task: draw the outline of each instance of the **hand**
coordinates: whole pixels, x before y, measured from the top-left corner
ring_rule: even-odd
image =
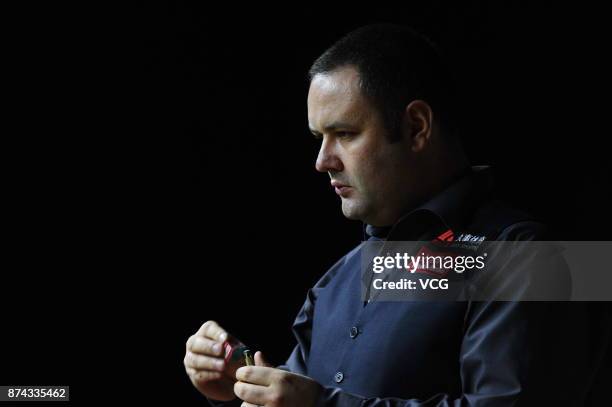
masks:
[[[193,385],[205,396],[212,399],[220,401],[229,401],[235,398],[233,387],[235,382],[234,373],[227,364],[224,359],[223,342],[227,340],[230,335],[214,321],[206,321],[196,333],[189,338],[186,344],[186,354],[184,360],[185,369]]]
[[[248,366],[242,367],[235,372],[237,381],[234,386],[234,392],[237,397],[245,401],[241,406],[290,407],[313,407],[322,391],[322,386],[311,378],[271,367],[264,359],[261,352],[256,352],[255,357],[256,366]]]

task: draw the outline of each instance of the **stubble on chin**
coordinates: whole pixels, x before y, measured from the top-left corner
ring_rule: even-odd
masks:
[[[358,198],[354,197],[348,198],[341,198],[342,202],[342,212],[344,216],[348,219],[355,220],[363,220],[364,214],[364,208],[363,203]]]

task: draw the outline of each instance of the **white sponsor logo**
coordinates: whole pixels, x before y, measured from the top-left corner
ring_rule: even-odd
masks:
[[[468,234],[462,234],[454,241],[467,242],[480,244],[487,238],[484,236],[480,236]]]

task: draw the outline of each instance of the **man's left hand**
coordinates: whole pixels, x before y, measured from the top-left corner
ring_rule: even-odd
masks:
[[[234,386],[234,392],[238,398],[244,400],[243,406],[288,407],[313,407],[322,391],[322,386],[311,378],[271,367],[264,359],[260,351],[255,353],[255,366],[248,366],[242,367],[235,372],[237,381]]]

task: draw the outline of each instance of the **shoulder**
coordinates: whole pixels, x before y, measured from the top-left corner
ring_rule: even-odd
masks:
[[[518,208],[498,199],[492,199],[483,203],[474,213],[471,219],[467,222],[466,231],[470,231],[474,234],[482,236],[489,240],[507,240],[511,241],[522,240],[545,240],[549,233],[548,227],[539,219],[528,212]]]
[[[342,257],[331,267],[327,271],[318,281],[313,288],[316,289],[324,288],[336,275],[340,274],[343,270],[347,269],[348,264],[353,261],[359,261],[359,257],[364,243],[362,242]]]

